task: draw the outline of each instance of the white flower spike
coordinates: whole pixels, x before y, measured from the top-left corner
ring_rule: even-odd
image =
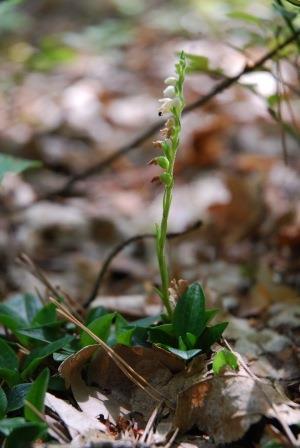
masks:
[[[165,80],[166,87],[163,92],[164,98],[160,99],[159,116],[166,114],[170,114],[164,128],[161,131],[162,140],[154,143],[155,147],[159,148],[163,151],[163,155],[155,158],[155,162],[163,169],[163,173],[158,177],[164,186],[163,207],[163,212],[160,225],[156,225],[156,249],[161,279],[161,287],[159,294],[166,309],[168,317],[171,318],[173,311],[169,296],[169,275],[165,252],[165,248],[169,213],[172,200],[172,193],[174,182],[174,166],[176,155],[180,140],[181,122],[181,116],[183,111],[184,105],[183,87],[186,70],[186,60],[184,52],[181,52],[178,63],[175,66],[177,77],[172,76]]]

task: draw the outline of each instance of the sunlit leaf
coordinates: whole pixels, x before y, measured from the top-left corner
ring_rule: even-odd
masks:
[[[238,369],[238,363],[237,358],[234,353],[226,349],[223,349],[215,354],[213,358],[213,364],[212,366],[214,374],[218,374],[224,369],[227,367],[233,368],[231,369],[236,370]]]
[[[115,313],[110,313],[102,316],[96,319],[89,324],[88,327],[94,334],[98,336],[101,340],[106,341],[109,336],[112,323],[115,317]],[[82,330],[80,338],[80,344],[82,347],[94,344],[94,339]]]

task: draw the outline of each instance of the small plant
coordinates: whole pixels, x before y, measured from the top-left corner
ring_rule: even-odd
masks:
[[[170,77],[165,80],[166,87],[164,91],[164,98],[160,99],[159,115],[170,114],[164,129],[161,132],[164,139],[154,142],[154,145],[163,150],[163,156],[156,157],[152,162],[159,165],[164,171],[159,177],[164,186],[163,207],[162,219],[160,225],[156,224],[156,250],[161,279],[161,288],[158,292],[167,311],[168,318],[171,319],[173,313],[169,295],[169,273],[166,258],[165,250],[169,215],[172,199],[172,195],[174,184],[174,167],[176,156],[180,141],[181,123],[181,117],[184,106],[183,88],[186,70],[187,66],[184,51],[180,55],[179,61],[176,65],[176,71],[177,77]]]
[[[176,75],[168,78],[164,81],[167,86],[164,91],[164,98],[160,99],[159,115],[169,115],[165,125],[161,132],[163,139],[153,143],[163,151],[163,155],[155,158],[150,162],[157,164],[163,169],[163,173],[159,177],[164,186],[163,202],[162,206],[163,210],[160,225],[156,225],[156,250],[161,280],[161,287],[158,291],[167,313],[164,324],[149,328],[149,340],[153,343],[165,348],[183,358],[187,360],[201,352],[208,351],[212,345],[219,340],[228,323],[224,322],[213,326],[206,325],[217,315],[217,310],[207,310],[205,306],[205,296],[201,285],[197,283],[191,285],[177,297],[177,303],[173,305],[170,299],[170,279],[165,247],[167,235],[169,214],[171,206],[174,183],[174,166],[180,142],[181,124],[181,118],[184,107],[184,97],[183,92],[185,77],[188,67],[186,55],[182,51],[175,67]]]

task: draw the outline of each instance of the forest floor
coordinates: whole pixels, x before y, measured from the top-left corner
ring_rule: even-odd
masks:
[[[153,288],[159,281],[153,239],[141,240],[127,245],[111,262],[99,288],[95,289],[95,282],[107,257],[118,244],[136,235],[152,232],[161,215],[162,187],[150,181],[157,175],[157,167],[146,164],[156,154],[151,143],[159,133],[154,132],[123,155],[80,179],[80,174],[95,166],[157,122],[157,99],[161,97],[164,79],[173,73],[174,53],[180,50],[208,56],[213,67],[220,67],[231,77],[244,68],[246,56],[223,42],[201,36],[177,23],[183,10],[147,9],[133,17],[114,10],[109,2],[102,12],[103,27],[88,26],[88,18],[79,19],[77,9],[62,21],[58,7],[33,8],[29,1],[33,29],[22,33],[12,32],[2,53],[0,135],[1,151],[23,158],[41,160],[43,167],[21,175],[6,174],[1,187],[0,247],[1,261],[0,293],[3,304],[29,292],[45,297],[50,290],[18,258],[25,253],[44,274],[50,283],[71,298],[74,312],[82,313],[88,301],[92,309],[101,306],[113,312],[118,311],[129,321],[160,314],[160,301]],[[184,116],[182,141],[176,165],[176,183],[169,227],[169,232],[183,232],[194,225],[195,229],[169,241],[171,271],[175,278],[202,282],[210,308],[220,308],[220,319],[230,322],[223,336],[240,358],[243,379],[230,385],[225,400],[217,376],[204,412],[200,405],[203,390],[197,389],[198,406],[189,395],[183,398],[176,418],[197,418],[190,413],[193,405],[206,422],[202,434],[194,428],[174,441],[183,448],[216,446],[218,441],[238,446],[280,447],[295,442],[299,428],[300,342],[299,272],[300,226],[299,140],[284,132],[268,111],[267,99],[278,92],[278,84],[269,72],[260,71],[242,77],[240,82]],[[165,444],[172,423],[151,399],[147,400],[140,389],[127,383],[105,354],[101,352],[103,371],[97,372],[97,379],[105,390],[103,377],[113,376],[109,386],[116,389],[110,405],[115,407],[118,400],[130,400],[132,420],[115,423],[116,409],[108,409],[112,421],[100,422],[111,436],[142,437],[140,445]],[[73,396],[62,404],[52,390],[45,401],[51,419],[58,417],[74,446],[89,446],[99,428],[92,419],[101,413],[94,401],[100,398],[78,375],[72,384]],[[171,396],[179,387],[147,350],[135,354],[120,348],[120,354],[148,378],[152,385]],[[197,73],[187,77],[185,92],[187,105],[207,94],[220,80]],[[63,30],[65,43],[58,45],[48,37],[48,48],[32,57],[29,65],[22,62],[40,35],[59,35]],[[299,87],[293,68],[283,62],[282,69],[289,83]],[[145,422],[152,415],[160,421],[154,434],[150,430],[142,436]],[[85,350],[70,369],[81,368],[93,353]],[[71,406],[83,410],[82,427],[73,421]],[[260,58],[267,50],[258,46],[250,51],[251,61]],[[61,194],[48,194],[64,188],[70,178],[75,179],[70,190]],[[51,52],[52,45],[65,61],[58,63]],[[268,396],[269,404],[259,403],[262,395]],[[173,367],[172,374],[181,370],[172,358]],[[256,94],[244,85],[256,85]],[[299,129],[298,114],[292,117]],[[72,378],[69,370],[63,378]],[[130,388],[130,398],[123,391]]]

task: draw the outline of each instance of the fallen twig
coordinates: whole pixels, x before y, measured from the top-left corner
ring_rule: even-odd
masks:
[[[152,239],[156,236],[152,233],[145,233],[143,234],[136,235],[124,241],[119,244],[109,253],[107,257],[104,261],[98,274],[94,285],[92,290],[86,301],[84,302],[83,307],[86,308],[91,304],[98,294],[104,278],[110,265],[113,260],[124,248],[133,243],[145,239]],[[187,235],[196,230],[202,225],[202,221],[197,221],[196,223],[181,232],[167,233],[167,239],[171,240],[179,237]]]

